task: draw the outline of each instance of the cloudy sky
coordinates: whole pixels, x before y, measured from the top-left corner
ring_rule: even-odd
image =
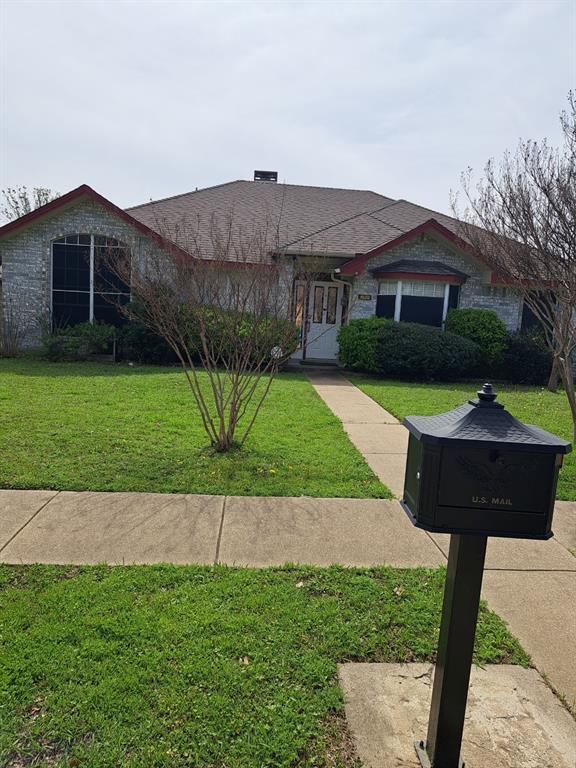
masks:
[[[238,178],[250,179],[255,168],[278,170],[280,180],[291,183],[371,189],[395,198],[405,198],[442,211],[449,211],[449,190],[458,187],[460,172],[468,166],[480,169],[487,158],[498,155],[523,137],[559,139],[558,116],[570,87],[576,84],[576,4],[571,0],[424,2],[141,2],[3,0],[1,7],[2,89],[1,118],[1,185],[47,186],[62,192],[86,182],[122,207]]]

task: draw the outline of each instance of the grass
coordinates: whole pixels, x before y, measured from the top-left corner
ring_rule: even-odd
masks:
[[[353,376],[351,380],[364,392],[394,415],[400,419],[408,415],[432,415],[455,408],[475,396],[475,391],[479,387],[471,383],[437,384],[410,383]],[[504,384],[494,387],[498,392],[498,399],[515,417],[524,422],[533,424],[571,441],[572,437],[572,423],[567,398],[563,392],[553,393],[542,387],[524,387]],[[560,474],[557,492],[557,499],[576,501],[576,451],[565,456],[565,462]]]
[[[42,488],[63,490],[180,492],[231,495],[347,497],[391,497],[390,493],[379,481],[347,437],[338,419],[331,413],[302,374],[281,374],[274,383],[245,447],[226,454],[215,454],[207,447],[208,441],[182,371],[176,368],[114,366],[91,363],[50,363],[24,359],[0,361],[0,488]]]
[[[336,678],[336,663],[350,660],[391,662],[435,659],[444,570],[346,569],[286,568],[262,570],[171,566],[92,567],[0,566],[0,764],[10,766],[82,766],[86,768],[189,766],[238,768],[326,766],[355,766],[342,717],[343,704]],[[500,619],[481,605],[475,655],[477,663],[530,663],[528,658]]]

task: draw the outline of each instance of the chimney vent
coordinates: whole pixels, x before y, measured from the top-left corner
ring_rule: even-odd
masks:
[[[254,181],[258,181],[277,182],[278,176],[278,172],[276,171],[254,170]]]

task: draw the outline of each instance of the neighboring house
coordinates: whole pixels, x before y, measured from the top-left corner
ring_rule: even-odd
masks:
[[[173,250],[175,245],[160,232],[194,230],[210,258],[210,227],[232,215],[236,226],[244,231],[274,223],[278,243],[265,258],[282,266],[290,280],[294,318],[301,328],[301,345],[294,357],[311,360],[337,360],[339,327],[350,319],[377,316],[441,326],[450,307],[471,307],[495,310],[511,331],[530,321],[517,294],[498,279],[461,238],[457,220],[404,200],[395,200],[370,191],[278,184],[271,180],[235,181],[122,210],[86,184],[0,228],[4,306],[16,306],[26,329],[26,342],[30,347],[39,342],[39,318],[50,316],[57,324],[90,321],[118,322],[116,310],[104,294],[115,293],[120,301],[129,300],[129,286],[99,279],[97,265],[105,249],[122,244],[138,259],[152,249]],[[299,265],[320,257],[324,267],[311,284],[299,279]]]

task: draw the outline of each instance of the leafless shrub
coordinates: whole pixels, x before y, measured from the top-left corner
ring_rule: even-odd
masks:
[[[129,253],[119,250],[110,253],[107,265],[118,280],[131,286],[132,303],[120,309],[128,318],[142,323],[166,340],[181,364],[205,430],[214,449],[221,452],[227,451],[235,444],[244,444],[257,418],[277,372],[298,345],[298,334],[293,318],[292,272],[287,263],[273,259],[277,248],[274,227],[261,226],[242,232],[231,214],[219,222],[214,217],[206,229],[195,223],[169,228],[159,222],[157,228],[174,247],[151,251],[138,261],[132,260]],[[199,368],[205,371],[207,377],[199,376]]]
[[[21,351],[26,329],[22,316],[13,300],[9,299],[5,299],[2,306],[0,304],[0,357],[17,357]]]

